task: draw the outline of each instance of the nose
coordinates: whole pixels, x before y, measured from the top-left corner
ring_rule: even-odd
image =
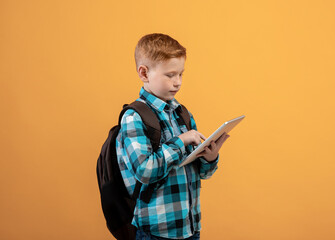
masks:
[[[178,75],[175,77],[174,86],[177,87],[181,86],[182,80],[182,76]]]

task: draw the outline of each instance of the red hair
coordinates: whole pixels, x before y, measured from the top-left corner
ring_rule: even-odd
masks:
[[[135,49],[135,57],[136,67],[137,67],[145,62],[146,64],[150,63],[153,65],[158,62],[164,61],[173,58],[177,58],[182,57],[186,58],[186,50],[178,41],[167,35],[159,33],[149,34],[144,36],[139,40],[137,45]]]

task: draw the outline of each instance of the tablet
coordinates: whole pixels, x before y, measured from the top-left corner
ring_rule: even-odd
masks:
[[[210,145],[211,141],[215,141],[224,133],[229,133],[240,121],[244,119],[245,116],[243,115],[239,117],[238,117],[226,122],[219,127],[215,132],[202,143],[198,145],[196,149],[178,166],[181,167],[193,161],[197,158],[196,155],[200,153],[204,150],[204,148]]]

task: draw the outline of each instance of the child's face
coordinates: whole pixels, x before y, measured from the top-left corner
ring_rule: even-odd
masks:
[[[180,89],[182,82],[182,76],[184,69],[185,60],[184,56],[179,58],[172,58],[168,60],[158,63],[153,67],[147,70],[145,79],[139,75],[144,83],[144,89],[148,92],[165,101],[172,100]]]

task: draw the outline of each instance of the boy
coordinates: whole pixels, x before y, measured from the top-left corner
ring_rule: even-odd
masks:
[[[229,135],[225,134],[199,154],[197,160],[183,167],[177,167],[193,149],[192,145],[196,146],[206,139],[197,129],[192,115],[190,113],[192,130],[188,131],[185,125],[180,123],[176,110],[180,105],[174,97],[180,89],[186,56],[186,49],[171,37],[163,34],[149,34],[140,39],[135,50],[135,59],[138,74],[143,83],[138,101],[145,102],[156,114],[161,124],[161,144],[157,151],[153,152],[150,141],[145,134],[145,127],[139,115],[133,110],[127,110],[121,119],[121,128],[117,138],[116,148],[118,157],[118,161],[127,190],[132,196],[137,179],[142,183],[141,192],[150,184],[164,179],[163,183],[158,184],[148,204],[137,198],[132,224],[137,227],[136,239],[200,239],[200,220],[201,216],[200,209],[200,179],[207,179],[216,171],[217,167],[219,150]]]

